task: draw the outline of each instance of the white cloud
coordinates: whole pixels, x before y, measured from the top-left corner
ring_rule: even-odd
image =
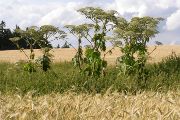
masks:
[[[150,15],[148,16],[161,17],[165,17],[169,15],[171,11],[172,8],[177,8],[177,4],[178,0],[135,0],[114,0],[116,1],[112,3],[111,7],[112,9],[116,9],[122,15],[126,15],[128,13],[132,13],[133,16],[141,16],[139,17]]]
[[[178,0],[157,0],[156,6],[164,9],[168,9],[168,8],[176,6],[176,4]]]
[[[75,11],[81,7],[90,6],[97,6],[101,7],[105,9],[112,9],[116,10],[123,16],[127,18],[130,18],[134,16],[147,16],[161,17],[165,18],[165,24],[161,27],[167,28],[161,32],[164,32],[171,31],[171,34],[165,35],[167,34],[162,33],[160,33],[160,37],[162,34],[164,35],[159,39],[163,39],[165,40],[169,39],[172,34],[172,39],[178,39],[178,35],[176,31],[180,31],[180,23],[178,22],[180,18],[180,0],[102,0],[104,1],[98,0],[100,1],[94,0],[80,0],[82,1],[76,0],[22,0],[0,0],[0,20],[4,20],[6,22],[7,26],[7,27],[14,28],[16,24],[23,28],[28,26],[35,25],[52,24],[58,26],[62,26],[68,24],[78,24],[85,20],[85,18]]]
[[[180,9],[178,10],[169,17],[167,19],[167,23],[166,23],[168,31],[169,30],[175,30],[179,28],[180,28],[180,21],[179,23],[180,17]]]
[[[61,5],[58,7],[54,9],[49,12],[44,16],[40,19],[39,24],[40,25],[46,24],[61,25],[72,24],[76,24],[80,23],[83,19],[83,16],[79,14],[76,10],[79,8],[77,7],[82,5],[79,4],[79,5],[76,3],[77,4],[73,3],[68,3],[68,4],[63,6]]]

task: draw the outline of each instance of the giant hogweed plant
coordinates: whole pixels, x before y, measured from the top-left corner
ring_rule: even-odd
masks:
[[[122,73],[126,75],[137,73],[138,73],[138,76],[139,80],[146,79],[148,72],[145,68],[146,63],[150,53],[148,52],[147,48],[147,44],[153,36],[154,38],[157,33],[158,35],[158,30],[157,30],[159,22],[163,19],[162,18],[142,17],[143,18],[138,17],[134,17],[129,22],[124,19],[118,19],[118,21],[116,25],[116,30],[115,28],[114,32],[116,39],[120,39],[121,40],[123,44],[121,47],[121,52],[124,54],[120,57],[119,61],[120,65],[120,73]]]
[[[88,32],[90,29],[91,24],[84,24],[80,25],[69,25],[63,26],[68,29],[71,34],[76,37],[78,43],[78,47],[77,50],[74,46],[73,48],[75,48],[76,52],[76,54],[72,60],[74,64],[74,66],[80,68],[78,69],[82,70],[83,62],[84,64],[84,59],[82,45],[82,39],[86,37],[88,34]]]
[[[28,27],[30,28],[26,28],[26,30],[23,30],[19,28],[15,29],[15,33],[19,36],[11,38],[10,39],[17,47],[20,51],[24,53],[24,54],[28,60],[27,63],[24,64],[23,68],[24,70],[30,72],[30,73],[33,72],[37,71],[35,69],[35,63],[34,65],[35,57],[34,48],[37,43],[36,38],[37,40],[38,35],[35,29],[35,27]],[[26,52],[24,50],[18,43],[21,39],[24,39],[26,42],[27,46],[29,46],[30,54],[29,54]]]
[[[22,30],[18,28],[14,31],[20,36],[11,38],[10,39],[17,47],[20,51],[24,53],[28,60],[26,64],[24,64],[24,70],[25,70],[31,73],[32,72],[36,71],[35,68],[37,66],[42,67],[40,68],[44,71],[48,71],[46,70],[50,69],[50,65],[52,61],[52,56],[50,53],[51,47],[52,47],[49,42],[49,39],[53,40],[58,39],[65,38],[66,36],[65,32],[62,31],[55,27],[51,25],[43,25],[45,26],[38,27],[34,26],[30,27],[25,30]],[[19,47],[18,41],[22,39],[24,39],[29,47],[30,49],[30,54],[28,55],[20,45]],[[34,49],[35,45],[37,45],[41,48],[43,55],[39,58],[35,60],[35,56]]]
[[[74,60],[75,65],[78,65],[81,71],[89,76],[97,76],[104,75],[104,71],[107,65],[107,63],[104,58],[105,58],[106,53],[102,59],[102,55],[106,50],[106,41],[105,37],[107,36],[106,34],[111,30],[113,29],[114,25],[115,24],[111,24],[116,21],[115,13],[117,12],[113,11],[105,11],[99,8],[87,7],[77,10],[88,19],[92,22],[89,24],[86,23],[78,26],[70,25],[66,26],[72,34],[76,35],[78,40],[78,48],[77,53],[73,60]],[[86,48],[83,55],[82,45],[81,44],[82,40],[85,40],[89,42],[89,44]]]
[[[52,59],[53,55],[50,52],[52,47],[51,47],[49,43],[50,41],[63,39],[66,37],[66,33],[63,31],[59,29],[58,28],[51,25],[43,25],[45,26],[41,26],[39,29],[41,36],[40,46],[43,54],[42,57],[41,57],[37,60],[39,63],[43,71],[46,71],[51,68]]]

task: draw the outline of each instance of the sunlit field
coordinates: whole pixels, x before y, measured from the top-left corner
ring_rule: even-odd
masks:
[[[178,45],[161,45],[163,46],[158,46],[156,50],[150,55],[149,62],[158,62],[162,60],[162,58],[166,57],[172,53],[173,52],[177,53],[175,54],[180,54],[180,46]],[[62,49],[53,49],[51,52],[53,55],[54,62],[71,61],[74,56],[76,52],[77,51],[72,48],[66,48]],[[8,50],[4,51],[0,51],[0,61],[8,62],[12,62],[12,63],[16,62],[20,60],[27,60],[26,56],[21,52],[18,50]],[[116,48],[112,50],[112,54],[107,54],[106,59],[107,60],[109,64],[115,64],[116,60],[116,58],[120,56],[121,54],[120,49],[118,48]],[[37,59],[41,54],[42,56],[42,52],[39,50],[35,50],[36,55],[35,56]],[[149,53],[150,52],[154,49],[154,46],[150,46],[148,49]],[[28,50],[24,50],[28,53],[31,52]],[[108,49],[110,49],[109,47]]]
[[[120,93],[115,92],[110,94],[108,91],[103,96],[99,94],[94,95],[82,94],[77,94],[70,92],[63,94],[56,94],[50,93],[52,94],[45,95],[38,97],[33,97],[33,92],[29,92],[24,97],[19,94],[7,95],[0,95],[0,119],[16,119],[20,120],[24,119],[28,120],[32,119],[45,120],[58,120],[56,119],[65,120],[121,120],[119,119],[128,120],[161,120],[159,119],[168,120],[180,120],[180,91],[164,93],[156,92],[147,92],[137,93],[137,95],[127,95]]]

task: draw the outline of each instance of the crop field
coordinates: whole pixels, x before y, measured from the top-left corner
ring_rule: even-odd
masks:
[[[162,60],[162,58],[166,57],[172,53],[173,52],[177,53],[175,54],[180,54],[180,46],[178,45],[161,45],[163,46],[158,46],[156,50],[150,55],[149,62],[158,62]],[[54,62],[60,62],[67,61],[71,61],[74,56],[76,52],[76,50],[72,48],[65,48],[61,49],[53,49],[51,52],[53,55]],[[8,62],[12,62],[12,63],[16,62],[20,60],[27,60],[26,56],[21,52],[18,50],[8,50],[4,51],[0,51],[0,61]],[[112,50],[112,54],[110,55],[109,53],[106,57],[106,59],[109,63],[110,64],[115,64],[116,58],[121,55],[120,49],[118,48],[114,48],[116,49]],[[36,56],[34,57],[38,58],[43,53],[39,50],[35,50]],[[154,49],[154,46],[150,46],[148,49],[149,53],[150,52]],[[29,53],[29,50],[24,50],[28,53]]]
[[[10,95],[0,95],[0,119],[4,119],[31,120],[39,119],[37,120],[122,120],[120,119],[127,120],[180,120],[180,91],[165,93],[167,94],[156,92],[157,93],[152,92],[148,92],[138,93],[136,96],[132,95],[126,95],[114,92],[110,94],[108,91],[103,96],[99,94],[94,95],[94,96],[86,94],[81,94],[77,95],[73,92],[62,94],[51,94],[38,97],[32,97],[34,92],[30,92],[24,96],[18,94]]]

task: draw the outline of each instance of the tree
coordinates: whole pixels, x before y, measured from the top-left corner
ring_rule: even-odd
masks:
[[[60,47],[59,43],[56,48],[60,48]]]
[[[6,23],[3,21],[1,21],[1,23],[2,27],[6,27]]]
[[[70,48],[69,44],[67,42],[67,40],[61,48]]]
[[[5,28],[6,24],[4,21],[1,21],[0,26],[0,50],[14,49],[15,47],[15,45],[10,41],[9,40],[10,37],[12,37],[12,33],[10,29],[7,29]]]

